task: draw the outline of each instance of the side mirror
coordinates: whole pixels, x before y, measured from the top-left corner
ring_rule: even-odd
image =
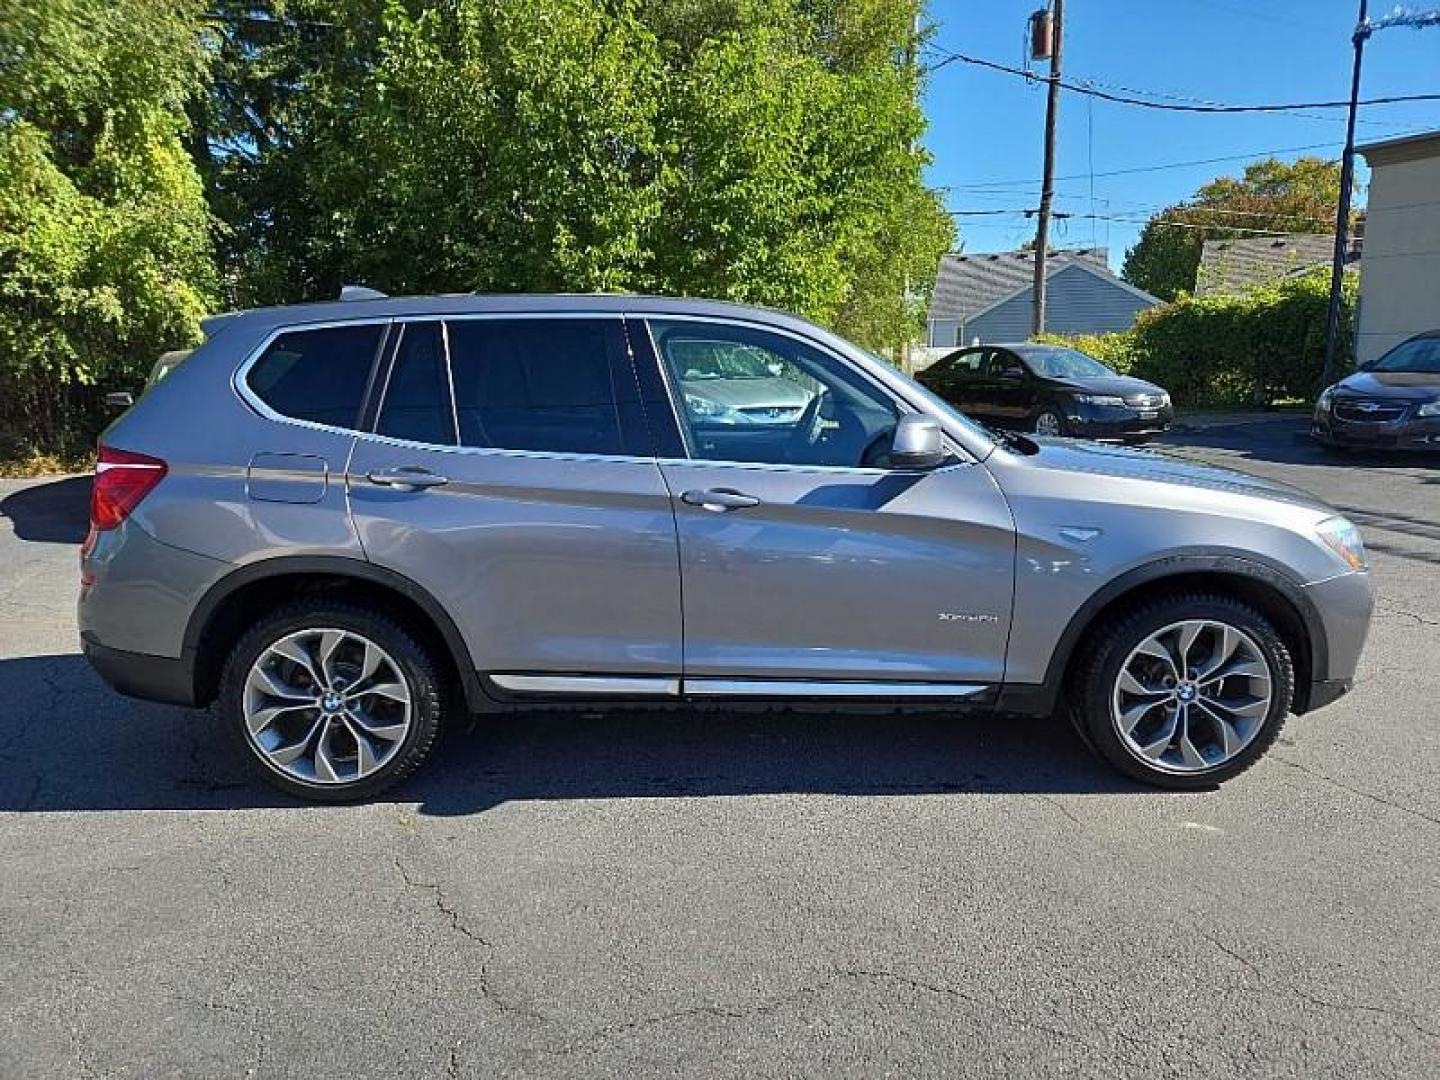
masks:
[[[920,470],[935,468],[943,462],[944,456],[940,427],[933,419],[919,414],[906,414],[899,418],[895,429],[889,457],[892,467],[901,469]]]
[[[134,397],[130,391],[106,392],[104,399],[106,406],[113,409],[126,409],[134,404]]]
[[[1002,378],[1016,380],[1023,379],[1025,375],[1025,368],[1018,366],[1006,367],[1002,372]]]

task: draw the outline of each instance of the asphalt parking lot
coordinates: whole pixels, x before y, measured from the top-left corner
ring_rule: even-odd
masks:
[[[0,1077],[662,1075],[1436,1076],[1440,1059],[1440,462],[1330,457],[1298,440],[1293,419],[1175,436],[1169,450],[1286,480],[1323,495],[1363,526],[1381,601],[1356,691],[1324,711],[1292,722],[1267,760],[1220,791],[1177,796],[1133,786],[1089,759],[1066,726],[1020,720],[703,714],[527,716],[452,734],[437,761],[390,801],[329,809],[294,803],[249,779],[204,714],[127,701],[109,692],[76,653],[73,607],[87,480],[0,481]]]

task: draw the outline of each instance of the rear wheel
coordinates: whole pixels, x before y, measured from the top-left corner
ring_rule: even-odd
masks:
[[[229,733],[267,781],[288,792],[319,801],[345,801],[374,796],[411,775],[427,757],[438,737],[443,711],[442,684],[434,661],[404,626],[387,617],[341,601],[316,598],[296,602],[259,621],[236,645],[225,668],[216,707]]]
[[[1175,789],[1209,788],[1245,770],[1273,744],[1289,711],[1294,689],[1293,663],[1282,637],[1265,617],[1247,604],[1223,595],[1189,594],[1165,598],[1137,607],[1102,629],[1082,663],[1072,690],[1072,708],[1095,750],[1122,772],[1156,786]]]
[[[1058,411],[1052,408],[1046,408],[1037,415],[1033,424],[1033,433],[1044,436],[1062,436],[1066,434],[1066,427],[1064,419]]]

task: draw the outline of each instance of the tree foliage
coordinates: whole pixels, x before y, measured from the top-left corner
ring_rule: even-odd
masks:
[[[837,326],[871,345],[899,343],[918,326],[920,298],[953,234],[950,220],[920,178],[925,155],[914,146],[923,126],[905,56],[914,0],[462,0],[434,6],[391,0],[371,5],[294,4],[219,50],[304,85],[304,93],[274,93],[245,108],[246,83],[227,74],[217,79],[212,124],[244,148],[217,167],[243,299],[285,300],[332,295],[343,281],[360,281],[388,291],[629,290],[709,295],[785,307]],[[319,26],[346,41],[338,51],[313,37]]]
[[[0,24],[0,432],[11,445],[0,447],[0,457],[39,449],[64,452],[94,433],[97,380],[132,381],[161,352],[193,339],[198,319],[213,299],[214,272],[210,246],[210,221],[200,180],[182,142],[185,101],[203,79],[207,61],[198,41],[196,5],[166,0],[52,0],[44,5],[8,4]]]
[[[1065,341],[1121,372],[1154,381],[1171,392],[1177,404],[1187,407],[1250,407],[1288,398],[1313,399],[1321,389],[1329,292],[1329,273],[1319,271],[1250,288],[1241,294],[1199,297],[1183,295],[1173,303],[1142,312],[1133,329],[1119,333],[1054,340]],[[1350,271],[1345,277],[1341,311],[1339,371],[1345,373],[1353,365],[1353,321],[1359,274]]]
[[[1242,177],[1221,177],[1202,186],[1193,197],[1152,217],[1126,256],[1122,273],[1125,280],[1168,301],[1194,289],[1204,241],[1250,235],[1256,230],[1279,233],[1333,233],[1339,197],[1340,165],[1312,157],[1303,157],[1291,164],[1272,158],[1247,166]]]

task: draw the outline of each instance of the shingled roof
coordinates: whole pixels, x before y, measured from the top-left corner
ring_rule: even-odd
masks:
[[[930,304],[930,318],[966,320],[1001,299],[1032,283],[1034,275],[1034,255],[1027,250],[1001,253],[947,254],[942,257]],[[1047,259],[1047,279],[1059,270],[1076,262],[1082,262],[1108,275],[1108,251],[1102,248],[1052,250]]]
[[[1197,274],[1196,295],[1205,296],[1238,293],[1250,287],[1299,273],[1318,265],[1328,265],[1333,257],[1334,235],[1293,233],[1281,235],[1205,241]]]

